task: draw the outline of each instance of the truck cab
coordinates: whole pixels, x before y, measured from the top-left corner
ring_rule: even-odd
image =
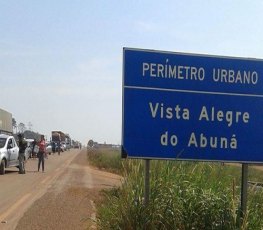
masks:
[[[4,175],[5,173],[5,169],[9,167],[17,167],[19,166],[19,162],[18,158],[19,154],[19,148],[14,137],[4,134],[0,134],[0,175]]]

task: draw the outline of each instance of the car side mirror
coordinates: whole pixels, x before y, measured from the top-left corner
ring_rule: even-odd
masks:
[[[7,149],[11,149],[12,147],[10,143],[7,145]]]

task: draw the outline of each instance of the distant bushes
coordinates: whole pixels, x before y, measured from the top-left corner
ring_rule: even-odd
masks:
[[[115,189],[108,191],[104,191],[105,200],[102,204],[98,206],[98,217],[97,215],[99,229],[165,229],[177,229],[181,230],[204,229],[249,229],[258,230],[263,229],[263,196],[262,189],[257,190],[255,186],[249,189],[248,206],[248,215],[242,225],[239,221],[240,189],[240,180],[241,168],[234,166],[222,165],[218,163],[204,163],[188,162],[166,161],[151,161],[150,172],[150,200],[148,206],[144,206],[144,162],[141,160],[120,160],[120,152],[112,153],[101,151],[97,151],[89,154],[89,160],[92,154],[93,163],[98,161],[101,166],[104,157],[98,155],[106,155],[106,162],[111,162],[111,166],[103,166],[104,169],[112,168],[123,173],[124,177],[124,182],[121,188]],[[250,177],[259,181],[263,181],[261,174],[254,170],[250,170]],[[115,160],[108,160],[109,154]],[[119,163],[113,163],[116,159]],[[93,160],[96,158],[100,160]]]

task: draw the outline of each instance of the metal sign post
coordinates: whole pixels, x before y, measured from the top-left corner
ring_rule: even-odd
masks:
[[[146,207],[149,203],[150,186],[150,161],[151,160],[147,159],[145,161],[145,183],[144,198],[144,203]]]
[[[247,195],[248,179],[248,165],[247,163],[243,163],[242,166],[242,173],[241,190],[241,212],[240,217],[241,215],[241,221],[246,216],[247,212]]]

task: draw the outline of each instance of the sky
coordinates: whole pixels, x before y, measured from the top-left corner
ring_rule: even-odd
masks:
[[[32,130],[45,135],[49,139],[52,130],[60,130],[71,135],[72,139],[77,140],[85,144],[91,139],[100,143],[121,144],[122,108],[122,63],[123,47],[161,50],[165,51],[256,58],[263,59],[263,22],[262,18],[263,2],[258,0],[251,1],[239,0],[221,0],[217,1],[201,0],[182,1],[178,0],[151,1],[117,0],[106,1],[94,0],[44,0],[0,0],[0,108],[9,111],[18,123],[32,124]]]

